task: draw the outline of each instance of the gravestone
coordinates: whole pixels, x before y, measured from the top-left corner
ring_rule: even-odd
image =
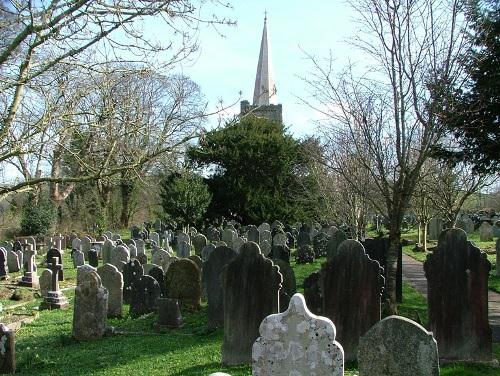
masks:
[[[165,273],[166,272],[172,262],[171,259],[172,258],[167,251],[166,251],[162,249],[159,249],[153,254],[152,259],[152,263],[161,266],[161,267]]]
[[[280,259],[273,260],[274,264],[279,267],[279,270],[283,278],[282,287],[280,291],[280,312],[287,310],[290,299],[297,291],[296,286],[296,280],[294,272],[290,265],[286,262]]]
[[[19,272],[20,270],[21,265],[19,261],[19,258],[17,253],[13,251],[7,251],[7,264],[9,272]]]
[[[266,241],[270,248],[272,244],[272,233],[268,230],[263,230],[261,231],[260,232],[260,242],[259,244],[262,248],[262,244]]]
[[[256,226],[254,225],[250,225],[249,227],[248,225],[247,236],[248,241],[250,241],[260,244],[260,233]]]
[[[63,294],[59,287],[59,274],[62,269],[62,265],[58,263],[58,258],[53,256],[51,263],[49,264],[49,268],[52,272],[51,287],[40,306],[40,309],[59,309],[66,308],[69,304],[68,300]]]
[[[192,261],[197,265],[200,271],[201,273],[203,269],[203,262],[199,256],[197,255],[192,255],[188,258]]]
[[[488,319],[488,279],[491,266],[484,253],[467,239],[467,235],[463,230],[454,228],[444,231],[440,236],[437,247],[424,263],[424,268],[428,286],[428,306],[429,326],[438,343],[440,358],[450,360],[490,360],[492,352],[491,341],[492,337]]]
[[[57,258],[57,263],[61,265],[61,269],[59,272],[59,276],[58,274],[59,281],[63,281],[64,279],[64,270],[63,259],[61,251],[57,248],[52,248],[47,252],[46,257],[47,266],[48,268],[52,261],[52,258]]]
[[[96,271],[97,270],[93,267],[87,264],[85,264],[77,268],[77,285],[81,283],[82,283],[83,280],[85,275],[92,272]]]
[[[188,243],[184,241],[180,241],[177,245],[177,256],[180,258],[187,258],[190,256],[191,252],[191,245]]]
[[[261,238],[261,242],[260,246],[261,252],[263,255],[267,257],[271,253],[271,249],[272,249],[271,243],[266,240]]]
[[[224,320],[223,297],[221,274],[223,267],[229,263],[236,255],[235,251],[228,247],[217,247],[210,255],[209,259],[204,265],[202,273],[202,283],[207,294],[208,306],[208,325],[210,328],[223,327]]]
[[[259,335],[259,326],[263,319],[270,314],[279,312],[279,292],[283,278],[275,265],[261,253],[258,244],[251,242],[247,242],[242,246],[238,255],[223,268],[222,275],[224,316],[224,337],[222,351],[222,362],[227,365],[233,365],[251,362],[251,351],[253,343]]]
[[[178,244],[183,241],[189,244],[191,244],[191,237],[187,233],[181,232],[177,235],[177,244]]]
[[[102,249],[102,256],[103,264],[110,263],[111,263],[112,255],[112,251],[115,247],[115,246],[114,242],[108,239],[109,240],[105,240]]]
[[[319,232],[313,239],[313,249],[315,254],[315,258],[323,257],[327,255],[327,245],[329,241],[329,238],[327,234],[323,232]]]
[[[216,248],[214,244],[207,244],[203,249],[201,253],[201,257],[204,262],[205,262],[208,260],[210,255]]]
[[[153,231],[149,234],[149,238],[150,240],[155,242],[158,246],[161,246],[160,241],[160,237],[158,233]]]
[[[265,222],[261,224],[258,227],[258,229],[262,236],[262,232],[265,231],[269,231],[270,233],[271,228],[269,224]]]
[[[233,248],[234,244],[233,243],[238,236],[236,232],[232,229],[231,228],[227,228],[223,231],[222,236],[222,241],[224,241],[229,247],[235,249]]]
[[[278,232],[278,233],[274,235],[272,245],[275,246],[282,245],[286,245],[287,243],[288,238],[285,232]]]
[[[300,231],[297,237],[297,248],[300,248],[306,246],[306,245],[311,246],[312,246],[312,240],[311,235],[309,232],[305,231]]]
[[[429,222],[428,226],[429,230],[428,232],[430,241],[431,240],[436,240],[438,239],[440,234],[443,229],[443,220],[440,218],[432,218]]]
[[[160,287],[160,296],[162,297],[166,297],[166,293],[165,278],[164,272],[162,268],[158,266],[154,266],[148,270],[146,274],[154,278],[158,283]]]
[[[492,228],[493,237],[500,237],[500,221],[496,221]]]
[[[15,342],[15,332],[6,325],[0,322],[0,374],[11,374],[15,373],[16,369]]]
[[[341,345],[336,340],[336,329],[332,321],[325,317],[316,316],[308,310],[304,297],[300,294],[295,294],[291,299],[288,308],[285,312],[268,316],[263,320],[260,326],[260,336],[252,346],[252,376],[284,375],[307,376],[344,376],[344,353]]]
[[[99,265],[98,258],[98,254],[97,250],[91,248],[88,253],[88,257],[89,263],[90,265],[97,268]]]
[[[36,266],[34,258],[36,253],[33,249],[31,245],[28,246],[23,253],[25,256],[25,270],[22,279],[17,283],[22,286],[37,288],[39,284]]]
[[[80,266],[84,265],[85,261],[84,258],[84,254],[82,251],[75,249],[74,249],[72,253],[72,257],[73,263],[74,268],[78,268]]]
[[[111,261],[110,263],[116,267],[120,272],[123,271],[123,268],[125,264],[129,262],[130,258],[130,254],[128,249],[123,245],[119,245],[114,248],[113,249],[111,253]]]
[[[343,241],[347,240],[347,235],[341,230],[336,230],[331,236],[328,242],[326,247],[327,257],[327,261],[331,260],[335,255],[340,245]]]
[[[269,256],[274,260],[280,259],[288,263],[290,262],[290,252],[289,248],[285,245],[273,245],[271,249]]]
[[[238,253],[241,247],[246,241],[246,239],[241,237],[238,237],[238,236],[234,239],[233,244],[233,250]]]
[[[109,263],[101,266],[102,267],[97,268],[97,272],[101,279],[102,285],[104,287],[108,290],[108,300],[107,313],[108,317],[122,317],[123,293],[123,287],[124,285],[122,272],[121,274],[116,267]]]
[[[167,297],[175,299],[178,299],[182,306],[185,306],[191,309],[199,309],[201,304],[201,274],[200,270],[194,261],[187,259],[180,259],[170,265],[165,275],[165,282]]]
[[[108,290],[102,286],[101,280],[97,272],[92,270],[83,274],[81,279],[75,289],[75,295],[73,321],[73,328],[72,333],[74,338],[78,341],[99,339],[104,336],[107,326]]]
[[[0,280],[3,280],[8,279],[8,275],[9,271],[7,261],[7,250],[6,252],[5,248],[0,248]]]
[[[178,300],[177,299],[163,298],[158,298],[158,321],[154,325],[155,330],[160,330],[164,328],[169,328],[169,329],[182,327],[183,321]]]
[[[146,254],[142,253],[143,254],[138,254],[136,258],[138,262],[142,263],[140,264],[143,265],[144,265],[148,263],[148,260]]]
[[[137,249],[135,245],[134,244],[130,244],[128,247],[130,255],[130,258],[137,258]]]
[[[76,237],[76,238],[73,239],[71,243],[72,245],[72,249],[76,249],[81,250],[82,246],[81,241],[80,239]]]
[[[136,241],[137,255],[144,254],[145,254],[145,245],[144,240],[140,239],[136,239]]]
[[[479,233],[480,241],[483,242],[492,241],[493,239],[493,230],[491,225],[487,222],[483,222],[480,226],[479,229]]]
[[[202,234],[198,234],[193,237],[192,241],[196,255],[201,255],[202,250],[207,244],[207,238]]]
[[[85,257],[85,259],[88,259],[88,251],[90,250],[91,246],[92,239],[88,236],[84,236],[81,240],[81,249],[84,253]]]
[[[137,281],[144,275],[144,270],[143,266],[137,260],[133,259],[123,266],[123,301],[129,305],[131,301],[131,293],[133,284]]]
[[[51,288],[52,282],[52,271],[49,269],[45,269],[42,273],[39,279],[39,283],[40,293],[41,297],[44,298],[46,297]]]
[[[339,342],[343,344],[346,360],[354,360],[357,356],[358,345],[360,337],[364,335],[368,329],[381,319],[381,297],[384,286],[383,270],[377,261],[373,260],[366,254],[362,244],[355,240],[345,240],[339,247],[333,258],[324,265],[321,270],[321,289],[323,293],[323,314],[331,319],[337,327]]]
[[[219,230],[213,227],[209,227],[207,230],[206,234],[207,238],[210,242],[216,242],[221,240],[221,235]]]
[[[13,248],[13,252],[15,252],[17,254],[19,262],[20,268],[23,268],[24,266],[24,262],[23,264],[24,258],[24,254],[22,250],[17,249]]]
[[[387,265],[387,255],[389,251],[390,243],[390,239],[387,237],[380,237],[376,238],[368,238],[363,241],[362,244],[368,256],[372,259],[378,261],[380,265],[384,270],[384,277],[387,281],[389,271]],[[402,247],[400,243],[398,251],[396,270],[396,296],[397,302],[402,302]],[[384,299],[388,299],[387,291],[384,291]]]
[[[133,317],[138,317],[148,313],[155,312],[158,306],[158,301],[161,292],[159,284],[154,278],[148,275],[143,275],[132,284],[130,300],[130,315]]]
[[[420,325],[409,319],[399,316],[389,316],[376,324],[360,339],[358,357],[359,376],[396,376],[400,375],[423,376],[439,376],[439,370],[438,347],[433,335]]]
[[[304,295],[307,305],[311,311],[315,314],[320,315],[323,310],[323,303],[321,291],[321,276],[320,271],[315,271],[305,278],[303,283],[304,289]]]

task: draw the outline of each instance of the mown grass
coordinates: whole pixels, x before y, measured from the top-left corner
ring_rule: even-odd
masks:
[[[201,311],[193,313],[184,312],[185,327],[175,330],[169,330],[163,333],[155,333],[152,328],[157,315],[151,314],[135,319],[128,317],[128,306],[124,305],[124,318],[108,320],[108,324],[114,326],[120,334],[91,342],[81,343],[75,341],[71,338],[74,291],[68,290],[64,293],[70,299],[70,306],[67,310],[51,311],[41,311],[34,322],[24,325],[16,334],[17,375],[155,375],[188,376],[208,375],[217,371],[226,372],[234,376],[252,375],[250,365],[234,367],[224,367],[221,363],[222,330],[211,331],[207,329],[206,302],[202,306]],[[405,282],[403,288],[404,302],[398,306],[398,313],[427,325],[426,301],[418,292]],[[487,375],[500,375],[500,370],[485,366],[459,365],[442,366],[442,375],[465,375],[472,376]],[[303,291],[303,280],[311,273],[320,268],[325,259],[321,257],[312,264],[296,265],[292,256],[291,263],[296,275],[298,291]],[[64,255],[66,284],[75,283],[76,275],[68,252]],[[357,375],[356,364],[352,363],[346,369],[346,375],[351,376]],[[41,301],[37,299],[27,304],[24,311],[29,311]],[[500,346],[495,345],[495,356],[500,359]],[[39,274],[43,271],[40,265]]]

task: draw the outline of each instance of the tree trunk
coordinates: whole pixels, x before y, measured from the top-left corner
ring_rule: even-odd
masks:
[[[425,222],[423,228],[423,246],[424,252],[427,252],[427,232],[428,222]]]
[[[130,180],[122,179],[120,186],[120,188],[122,203],[120,221],[121,226],[125,228],[129,226],[130,212],[130,202],[132,194],[134,188],[134,184]]]

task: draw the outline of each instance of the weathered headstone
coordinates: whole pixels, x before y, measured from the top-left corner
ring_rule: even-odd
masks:
[[[290,262],[290,252],[289,248],[285,245],[274,245],[276,246],[272,246],[271,251],[268,257],[272,258],[274,260],[280,259],[288,263]]]
[[[81,245],[81,240],[77,237],[73,239],[71,245],[72,243],[72,249],[74,249],[81,250],[82,244]]]
[[[123,293],[123,275],[118,270],[115,266],[108,263],[96,269],[101,279],[102,284],[108,291],[108,300],[107,313],[109,317],[122,317]]]
[[[304,297],[300,294],[295,294],[291,299],[288,309],[283,313],[267,316],[260,325],[260,336],[255,342],[252,349],[252,376],[282,375],[307,376],[313,375],[320,376],[344,376],[344,353],[341,345],[335,340],[336,334],[335,325],[327,318],[314,315],[308,310]]]
[[[6,324],[0,323],[0,374],[11,374],[15,373],[16,369],[15,342],[15,335],[14,331],[10,329]]]
[[[352,360],[356,359],[359,340],[366,332],[372,326],[381,319],[381,297],[384,286],[383,270],[377,261],[370,259],[366,253],[361,243],[355,240],[347,240],[342,242],[333,258],[324,265],[321,270],[323,301],[323,314],[331,319],[337,327],[339,341],[343,344],[346,360]]]
[[[308,306],[311,311],[315,314],[321,314],[323,310],[323,304],[321,290],[321,276],[320,271],[315,271],[305,278],[303,283],[304,289],[304,296]]]
[[[123,266],[123,283],[124,281],[123,290],[123,301],[128,304],[130,304],[131,298],[132,285],[144,275],[144,270],[143,266],[137,260],[133,259]]]
[[[158,283],[160,287],[160,294],[162,297],[166,297],[166,296],[165,275],[163,269],[158,266],[154,266],[148,270],[146,274],[154,278]]]
[[[192,240],[193,246],[194,246],[195,254],[200,255],[201,255],[202,250],[207,244],[207,238],[202,234],[198,234],[194,236]]]
[[[480,241],[483,242],[492,241],[493,239],[493,230],[491,225],[487,222],[483,222],[480,226],[479,229],[479,233]]]
[[[7,250],[6,252],[5,248],[0,248],[0,280],[3,280],[8,278],[9,268],[8,270],[7,257]]]
[[[297,248],[300,248],[307,245],[312,246],[312,239],[311,234],[307,231],[300,231],[297,237]]]
[[[323,232],[319,232],[313,239],[313,249],[315,254],[315,258],[323,257],[327,255],[327,245],[329,241],[329,238],[327,234]]]
[[[279,232],[275,234],[273,238],[273,242],[272,244],[273,246],[282,245],[286,245],[288,240],[287,236],[285,232]]]
[[[183,325],[183,321],[182,316],[180,310],[179,302],[177,299],[163,298],[158,298],[158,321],[154,325],[154,329],[159,330],[165,328],[178,328]]]
[[[181,305],[194,309],[199,309],[201,304],[201,271],[195,263],[194,261],[187,259],[180,259],[170,265],[165,275],[165,281],[167,297],[175,299],[178,299]]]
[[[73,264],[74,268],[78,268],[80,266],[84,265],[85,261],[84,259],[84,255],[82,251],[75,249],[72,253]]]
[[[19,258],[17,253],[11,250],[12,251],[7,251],[7,263],[9,272],[19,272],[20,270],[21,265],[19,261]]]
[[[265,222],[261,224],[258,227],[258,229],[262,236],[262,232],[265,231],[269,231],[270,233],[271,228],[269,224]]]
[[[428,286],[428,306],[429,326],[438,343],[440,358],[452,360],[490,360],[492,352],[491,342],[492,336],[488,320],[488,279],[491,266],[484,253],[469,241],[465,232],[460,229],[453,228],[445,231],[440,236],[437,247],[432,254],[428,255],[424,264],[424,268]]]
[[[88,251],[90,250],[91,246],[92,239],[88,236],[84,236],[81,240],[81,249],[84,253],[85,257],[85,259],[88,259]]]
[[[260,244],[260,233],[256,226],[254,225],[250,225],[249,227],[248,225],[247,236],[248,241],[250,241]]]
[[[166,272],[172,262],[171,260],[172,256],[166,251],[162,249],[159,249],[153,254],[152,259],[152,263],[161,266],[164,272]]]
[[[241,237],[238,237],[238,236],[234,239],[233,244],[233,250],[238,253],[241,247],[246,241],[246,239]]]
[[[30,244],[23,253],[25,256],[25,270],[22,279],[17,283],[21,286],[33,287],[36,288],[39,284],[36,266],[34,258],[36,253]]]
[[[224,241],[229,247],[234,249],[233,247],[233,243],[238,236],[236,232],[232,229],[231,228],[227,228],[223,231],[222,236],[222,241]]]
[[[84,276],[89,273],[92,272],[96,271],[97,270],[93,267],[87,264],[85,264],[77,268],[77,285],[81,283],[82,283]]]
[[[282,312],[286,310],[290,301],[290,298],[297,292],[296,285],[296,280],[294,272],[290,265],[286,262],[280,259],[273,260],[274,264],[279,267],[279,270],[283,278],[282,287],[280,291],[280,311]]]
[[[360,376],[396,376],[400,375],[425,376],[439,376],[438,346],[432,334],[420,325],[409,319],[399,316],[390,316],[375,324],[360,340],[358,354],[358,366]]]
[[[261,252],[264,256],[268,257],[271,252],[272,247],[270,242],[269,242],[266,240],[261,238],[261,242],[260,246]],[[240,248],[241,250],[241,247]]]
[[[132,284],[130,303],[130,314],[132,317],[136,317],[156,311],[161,291],[158,282],[152,277],[148,275],[143,275]]]
[[[155,242],[158,246],[161,246],[160,241],[160,237],[158,233],[153,231],[149,234],[149,238],[150,240]]]
[[[109,240],[105,240],[102,249],[102,256],[103,264],[110,263],[111,263],[112,256],[112,252],[115,247],[115,245],[113,241],[108,239]]]
[[[430,241],[431,240],[436,240],[438,239],[440,234],[443,229],[443,220],[440,218],[435,217],[430,220],[428,226],[429,230],[428,232]]]
[[[180,241],[177,245],[177,256],[180,258],[187,258],[190,256],[191,252],[191,245],[188,243],[184,241]]]
[[[92,270],[84,273],[75,290],[75,298],[73,320],[73,337],[78,340],[91,340],[101,338],[105,333],[107,326],[108,289],[102,287],[101,280],[97,272]]]
[[[201,257],[204,262],[205,262],[208,260],[210,255],[216,248],[214,244],[207,244],[203,249],[201,253]]]
[[[281,285],[282,277],[275,265],[261,253],[258,244],[251,242],[247,242],[242,246],[238,255],[223,268],[222,275],[224,315],[224,338],[222,352],[222,363],[229,365],[247,363],[251,362],[251,350],[253,343],[259,335],[258,329],[262,320],[270,314],[279,312],[279,292]]]
[[[136,241],[137,255],[144,254],[145,254],[145,244],[143,240],[141,239],[137,239]]]
[[[269,245],[270,248],[272,244],[272,233],[268,230],[263,230],[261,231],[260,232],[260,242],[259,244],[262,248],[262,244],[266,241]]]
[[[52,282],[52,271],[49,269],[45,269],[42,273],[39,279],[40,296],[41,294],[42,298],[46,297],[51,288]]]
[[[228,247],[217,247],[210,255],[209,259],[204,265],[202,275],[202,282],[207,294],[208,306],[208,325],[210,328],[223,327],[224,318],[223,297],[221,274],[223,267],[229,263],[236,255],[235,251]]]
[[[111,255],[111,261],[110,263],[116,267],[120,271],[122,271],[125,264],[129,262],[130,258],[130,254],[128,249],[126,246],[122,245],[118,245],[112,250]]]

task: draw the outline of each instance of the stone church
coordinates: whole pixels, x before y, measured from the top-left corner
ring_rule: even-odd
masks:
[[[282,105],[278,103],[277,96],[277,92],[272,69],[271,48],[267,33],[267,14],[264,19],[264,24],[259,57],[255,82],[253,101],[252,105],[246,100],[240,101],[240,117],[249,114],[251,114],[257,117],[262,117],[282,123]]]

